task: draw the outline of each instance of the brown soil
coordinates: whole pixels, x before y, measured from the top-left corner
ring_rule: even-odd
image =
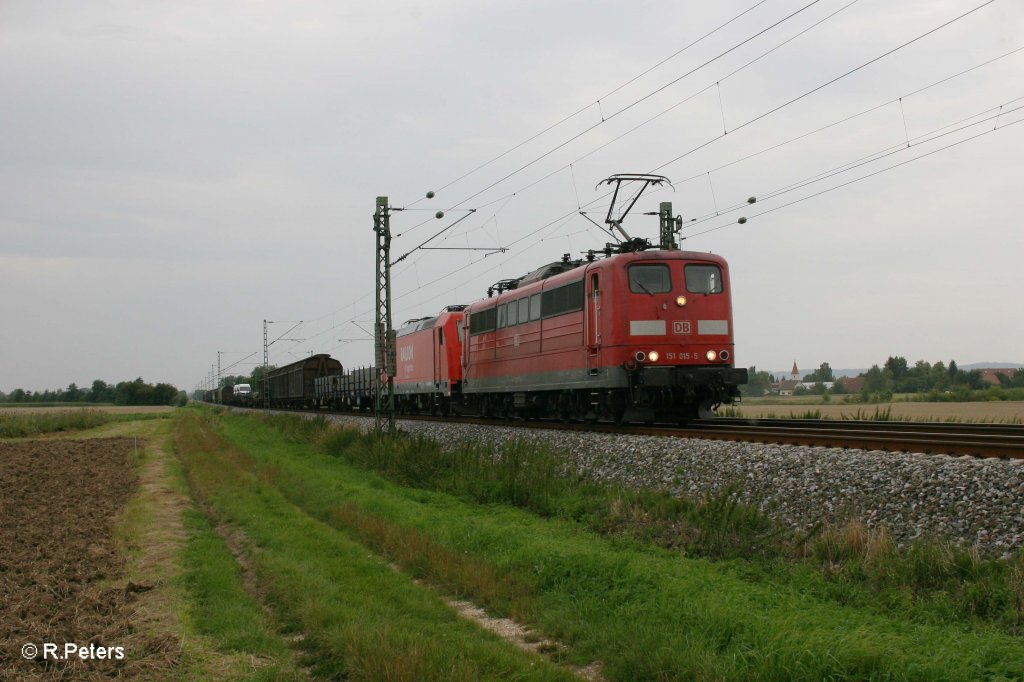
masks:
[[[149,636],[136,632],[130,619],[133,602],[153,586],[130,583],[124,577],[124,560],[116,550],[113,535],[114,522],[139,483],[130,460],[135,443],[132,438],[85,440],[43,440],[0,443],[0,649],[0,681],[30,678],[67,679],[95,679],[118,676],[144,677],[178,657],[178,643],[172,636]],[[58,656],[64,657],[66,642],[82,646],[125,647],[123,660],[43,659],[43,643],[56,643]],[[32,659],[23,658],[23,645],[34,644],[39,653]]]

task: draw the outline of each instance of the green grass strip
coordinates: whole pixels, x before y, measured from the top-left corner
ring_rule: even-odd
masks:
[[[256,669],[251,680],[297,680],[302,678],[290,663],[291,651],[282,637],[278,635],[255,599],[244,590],[240,567],[208,519],[198,512],[190,509],[184,513],[184,523],[190,535],[182,555],[184,570],[182,580],[189,598],[190,618],[197,632],[210,637],[220,651],[242,653],[264,659]]]
[[[319,677],[362,680],[468,680],[491,679],[526,680],[565,680],[573,676],[537,657],[529,655],[456,615],[437,595],[389,567],[387,563],[342,533],[312,518],[287,500],[273,487],[274,470],[259,470],[245,453],[230,448],[211,431],[210,423],[191,413],[177,418],[175,444],[193,491],[225,521],[244,533],[250,544],[248,555],[267,600],[286,630],[300,636],[306,662]]]
[[[584,528],[606,535],[664,547],[692,557],[739,560],[733,565],[747,580],[757,575],[762,582],[797,584],[802,593],[848,605],[860,605],[916,622],[949,623],[959,620],[967,626],[996,627],[1016,637],[1024,632],[1024,552],[1009,560],[987,559],[970,550],[940,539],[920,537],[907,548],[896,547],[884,527],[871,529],[854,520],[841,527],[829,526],[798,534],[754,505],[739,503],[736,486],[728,486],[713,495],[680,498],[665,490],[628,488],[620,484],[598,483],[567,466],[568,455],[529,441],[505,441],[500,446],[482,439],[450,448],[422,436],[364,434],[352,429],[331,428],[325,418],[303,419],[290,414],[255,417],[283,433],[289,441],[315,444],[319,451],[344,458],[349,464],[374,472],[401,486],[445,492],[471,502],[509,504],[537,515],[581,522]]]
[[[915,623],[862,607],[845,606],[804,593],[797,584],[763,584],[744,580],[733,567],[581,531],[579,524],[561,520],[546,520],[505,506],[471,504],[444,494],[400,487],[287,439],[274,429],[251,419],[227,415],[221,420],[224,436],[254,457],[254,470],[263,473],[286,497],[311,515],[343,528],[352,508],[387,525],[421,533],[440,546],[462,553],[529,587],[533,599],[519,601],[528,609],[526,616],[546,634],[570,645],[575,662],[601,661],[608,679],[765,679],[770,680],[893,679],[960,680],[1024,678],[1024,649],[1019,638],[958,625]]]

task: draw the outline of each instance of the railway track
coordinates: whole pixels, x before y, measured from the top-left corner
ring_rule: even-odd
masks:
[[[1024,425],[954,423],[944,422],[865,421],[785,419],[744,419],[722,418],[711,420],[699,420],[685,426],[593,424],[456,417],[444,420],[449,422],[501,426],[514,425],[542,429],[585,430],[610,433],[788,444],[961,456],[994,457],[1024,459]],[[422,415],[400,415],[400,419],[432,420],[437,418]]]
[[[934,422],[806,420],[798,419],[773,419],[763,420],[722,419],[691,424],[691,428],[703,437],[770,442],[877,450],[919,452],[931,454],[968,455],[983,457],[1003,457],[1024,459],[1024,426],[1019,425]]]

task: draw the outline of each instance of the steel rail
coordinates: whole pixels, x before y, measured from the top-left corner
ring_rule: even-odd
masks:
[[[455,417],[444,420],[479,425],[508,426],[512,425],[530,428],[600,432],[604,433],[787,444],[898,452],[1024,459],[1024,429],[1017,425],[879,421],[875,422],[857,422],[847,429],[848,422],[821,420],[805,425],[800,422],[811,420],[781,420],[766,425],[763,420],[702,421],[683,426],[590,424],[570,422]],[[399,418],[434,419],[423,415],[404,415]]]
[[[840,427],[849,430],[877,430],[887,424],[901,431],[909,432],[960,433],[974,433],[983,434],[994,433],[1024,435],[1024,424],[980,423],[951,422],[947,421],[906,421],[898,419],[883,420],[777,418],[715,418],[706,420],[696,420],[690,424],[704,428],[715,428],[739,426],[764,426],[772,428],[790,428],[795,429]]]
[[[443,418],[420,414],[412,415],[397,415],[398,419],[447,422],[486,426],[510,426],[554,430],[585,431],[624,435],[653,436],[769,443],[945,455],[1024,459],[1024,425],[934,422],[866,421],[780,419],[767,420],[733,419],[700,420],[681,426],[651,424],[635,425],[469,417],[451,417]],[[312,409],[312,413],[372,417],[372,413],[349,412],[331,413]]]

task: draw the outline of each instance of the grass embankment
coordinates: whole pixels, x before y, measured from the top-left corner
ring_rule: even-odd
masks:
[[[212,645],[208,648],[226,654],[225,660],[215,663],[208,652],[197,652],[193,666],[208,673],[216,666],[225,677],[272,681],[305,679],[294,663],[289,645],[253,596],[246,591],[241,568],[221,537],[207,518],[193,508],[184,512],[183,521],[189,537],[180,559],[184,569],[180,580],[186,592],[189,627],[196,633],[209,639]]]
[[[0,438],[18,438],[31,437],[47,433],[85,430],[113,422],[124,422],[141,420],[170,418],[170,413],[159,413],[145,414],[127,413],[117,414],[88,409],[60,410],[22,414],[0,414]]]
[[[170,444],[171,414],[132,413],[119,415],[92,428],[60,436],[73,439],[124,437],[137,438],[132,464],[139,481],[138,490],[119,515],[113,528],[119,553],[126,559],[124,575],[118,578],[134,595],[130,617],[133,631],[152,647],[163,646],[162,653],[150,655],[141,677],[148,680],[295,680],[306,679],[295,664],[288,642],[277,632],[254,598],[245,592],[241,571],[225,543],[189,498],[188,486]],[[133,660],[144,652],[129,646],[129,658]]]
[[[212,424],[194,412],[179,419],[174,443],[190,484],[211,515],[231,526],[243,561],[249,563],[259,591],[280,626],[296,636],[297,644],[305,654],[303,661],[319,677],[354,679],[462,680],[491,679],[568,679],[572,676],[536,656],[530,656],[457,615],[437,595],[390,568],[386,560],[368,553],[366,548],[297,507],[283,495],[276,482],[282,470],[265,465],[247,452],[229,445],[211,429]],[[252,426],[242,417],[223,416],[225,422],[243,430]],[[270,427],[260,427],[265,434],[275,435]]]
[[[602,535],[628,539],[711,559],[737,559],[743,573],[771,575],[773,581],[784,580],[824,599],[890,610],[923,622],[980,622],[1019,636],[1024,630],[1024,552],[1011,562],[981,558],[976,552],[933,539],[920,539],[905,550],[899,550],[884,529],[872,530],[857,522],[803,534],[794,533],[755,508],[737,503],[731,488],[714,497],[686,500],[658,490],[635,490],[609,485],[597,485],[578,473],[566,470],[566,457],[533,444],[513,443],[504,447],[496,461],[492,444],[471,444],[451,451],[430,440],[401,437],[394,439],[360,435],[351,430],[326,430],[326,424],[284,417],[270,420],[296,440],[317,441],[321,450],[381,474],[402,485],[442,491],[480,503],[501,503],[523,508],[541,516],[574,521]]]
[[[516,618],[570,647],[557,655],[580,665],[598,660],[609,679],[723,678],[728,679],[942,679],[1017,678],[1024,674],[1024,651],[1020,639],[996,630],[997,624],[1012,631],[1013,591],[1009,565],[948,563],[948,555],[922,555],[906,560],[907,571],[872,568],[889,551],[884,537],[824,535],[803,551],[830,565],[831,579],[808,564],[790,564],[779,554],[786,543],[766,519],[723,498],[701,502],[676,501],[651,493],[604,490],[562,475],[556,460],[523,447],[509,450],[497,466],[487,448],[457,450],[454,464],[436,445],[407,439],[387,440],[284,419],[265,424],[256,419],[223,414],[218,427],[240,449],[227,449],[213,441],[178,444],[194,487],[207,495],[211,506],[250,538],[250,553],[268,601],[290,627],[305,634],[302,646],[308,651],[324,673],[372,677],[387,674],[366,666],[367,629],[386,641],[400,634],[401,647],[377,640],[375,661],[393,651],[425,648],[419,640],[450,626],[452,613],[435,602],[428,608],[404,577],[384,568],[383,561],[498,613]],[[963,602],[998,606],[989,621],[980,621],[933,587],[973,572],[979,590],[996,597]],[[353,594],[372,582],[376,595],[392,595],[389,607]],[[756,558],[721,561],[683,556],[680,548],[691,554]],[[200,416],[178,425],[198,433]],[[906,582],[909,574],[926,584],[917,592]],[[363,469],[377,467],[404,487]],[[315,451],[311,438],[335,456]],[[366,546],[383,558],[366,557]],[[356,632],[348,623],[364,622]]]

